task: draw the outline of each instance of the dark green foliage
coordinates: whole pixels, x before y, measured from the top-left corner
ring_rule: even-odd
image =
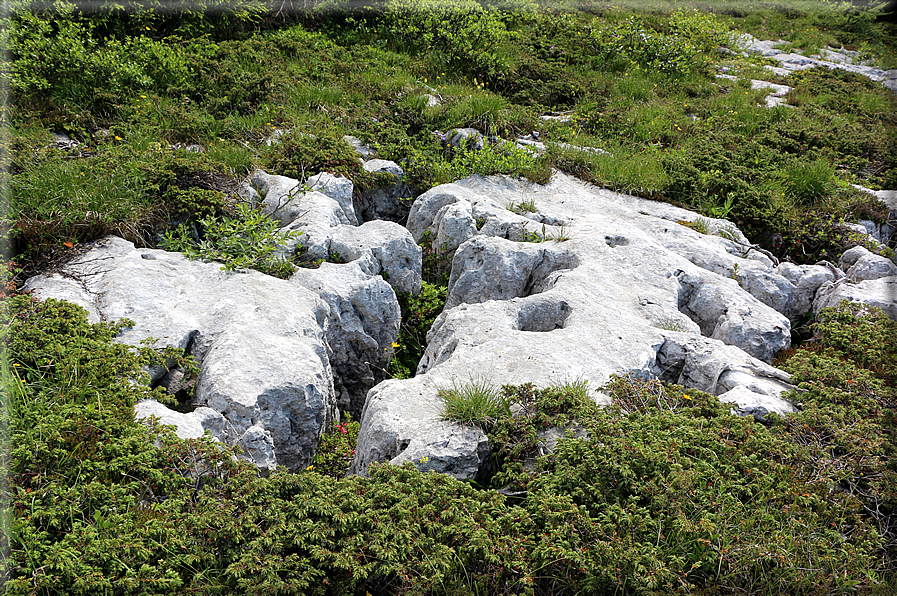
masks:
[[[348,471],[355,453],[355,447],[360,426],[358,422],[350,420],[336,424],[322,436],[318,451],[315,455],[313,463],[309,468],[320,474],[326,475],[337,479],[345,477]]]
[[[240,204],[233,215],[207,216],[198,220],[199,231],[195,230],[191,225],[183,224],[166,233],[160,247],[171,252],[183,252],[188,258],[218,261],[224,264],[222,270],[252,269],[281,278],[288,278],[295,270],[295,265],[275,255],[278,247],[301,236],[302,232],[294,231],[282,232],[279,222],[244,204]]]
[[[393,357],[387,369],[388,374],[396,378],[409,378],[414,376],[427,345],[426,336],[437,316],[442,312],[447,295],[447,285],[437,285],[423,280],[420,293],[416,296],[403,293],[397,293],[401,311],[402,322],[399,333],[398,344],[395,348]]]
[[[893,465],[897,449],[897,422],[894,415],[897,380],[897,324],[880,310],[844,301],[840,306],[823,310],[814,326],[814,340],[792,356],[780,366],[794,375],[793,381],[803,391],[792,398],[805,404],[803,410],[775,425],[776,432],[805,447],[813,466],[826,469],[843,494],[860,500],[865,514],[874,524],[884,541],[880,567],[894,582],[897,571],[897,526],[893,520],[897,508],[897,471]]]
[[[340,136],[333,132],[312,135],[296,130],[286,133],[268,160],[268,169],[275,174],[294,178],[304,182],[307,178],[322,171],[337,173],[351,178],[362,170],[358,155]]]
[[[873,252],[893,255],[888,250],[882,251],[880,247],[869,243],[852,229],[846,226],[844,217],[820,211],[810,211],[787,219],[786,226],[781,238],[773,243],[773,247],[781,254],[785,254],[793,261],[800,264],[814,264],[820,260],[836,261],[845,250],[858,245],[864,245]]]
[[[228,474],[232,466],[210,442],[186,444],[160,429],[150,430],[134,422],[132,406],[138,399],[162,396],[129,378],[142,378],[141,366],[149,363],[150,352],[138,353],[124,345],[110,341],[127,322],[90,325],[82,308],[56,301],[39,302],[28,296],[16,296],[1,303],[8,326],[3,330],[9,345],[2,362],[5,442],[8,506],[15,517],[11,530],[12,556],[5,561],[6,593],[101,593],[142,587],[161,592],[175,590],[183,582],[176,572],[158,565],[166,557],[165,544],[175,531],[160,508],[167,498],[195,490],[189,474],[203,472],[208,482]],[[159,449],[152,445],[156,439],[162,440]]]
[[[586,390],[585,383],[575,383],[539,389],[530,384],[502,387],[502,397],[506,403],[515,404],[523,410],[520,415],[498,418],[488,429],[490,443],[493,449],[493,473],[490,483],[495,488],[511,488],[515,490],[525,490],[533,475],[525,470],[524,465],[537,454],[540,440],[538,433],[553,427],[563,428],[572,422],[585,421],[596,414],[597,408]]]

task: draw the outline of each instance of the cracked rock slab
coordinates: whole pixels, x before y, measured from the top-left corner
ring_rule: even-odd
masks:
[[[137,248],[128,241],[108,236],[57,274],[30,278],[25,287],[40,297],[70,300],[87,306],[92,321],[130,319],[136,324],[123,332],[115,341],[136,346],[146,339],[156,347],[171,346],[192,352],[201,367],[194,403],[217,411],[224,420],[218,439],[243,446],[261,469],[268,470],[280,465],[292,469],[308,466],[316,450],[321,434],[336,414],[336,399],[324,332],[328,309],[315,293],[295,284],[253,271],[224,272],[220,264],[189,260],[179,253]],[[152,371],[157,379],[165,370]]]
[[[549,185],[539,186],[502,176],[475,176],[435,188],[417,199],[408,222],[415,237],[440,228],[442,217],[468,213],[472,219],[488,205],[495,221],[507,221],[511,214],[499,206],[531,199],[537,208],[530,220],[563,223],[567,240],[557,241],[539,237],[540,242],[520,242],[501,236],[501,227],[484,225],[460,244],[454,255],[446,308],[429,331],[426,351],[414,379],[385,381],[372,389],[365,407],[353,471],[362,475],[373,461],[420,461],[429,447],[444,444],[439,388],[474,380],[497,386],[530,382],[537,386],[583,380],[595,391],[615,373],[633,373],[644,378],[662,378],[719,395],[739,388],[758,396],[755,405],[758,409],[791,388],[788,375],[765,362],[790,344],[789,318],[756,298],[726,270],[737,263],[739,270],[766,274],[788,292],[797,292],[794,284],[774,271],[772,261],[745,248],[744,236],[728,221],[713,226],[728,229],[733,240],[701,234],[677,222],[694,220],[695,214],[673,206],[599,189],[557,172]],[[458,459],[467,462],[453,473],[473,480],[485,473],[488,457],[475,470],[472,463],[480,460],[481,439],[473,436],[454,445]],[[745,401],[742,413],[760,412]],[[608,397],[595,393],[595,401],[608,404]],[[456,204],[466,208],[449,211]]]

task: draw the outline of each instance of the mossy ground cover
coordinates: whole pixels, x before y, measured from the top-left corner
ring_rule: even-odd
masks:
[[[556,167],[598,184],[728,217],[775,255],[798,262],[832,259],[858,241],[842,222],[885,217],[880,203],[848,186],[895,187],[895,95],[857,76],[815,69],[792,78],[791,108],[762,108],[763,94],[743,83],[713,78],[721,65],[744,77],[766,77],[761,61],[716,53],[731,32],[744,31],[811,49],[827,44],[857,49],[887,65],[894,61],[894,30],[863,12],[845,12],[822,2],[745,11],[725,0],[709,1],[700,13],[649,3],[614,11],[598,2],[565,12],[527,2],[389,1],[365,10],[290,11],[300,4],[247,1],[228,14],[210,0],[180,15],[154,11],[152,3],[86,14],[71,5],[18,5],[3,25],[14,59],[10,72],[14,101],[7,103],[4,184],[9,190],[4,236],[15,259],[4,263],[4,293],[15,294],[16,279],[63,260],[81,244],[111,232],[154,247],[164,232],[214,221],[239,230],[253,220],[233,200],[232,187],[255,166],[304,178],[325,167],[372,185],[339,137],[352,133],[402,165],[415,192],[474,172],[524,175],[544,183]],[[152,392],[130,382],[151,352],[132,353],[110,342],[116,325],[93,326],[72,306],[15,296],[4,300],[8,346],[3,366],[10,552],[4,566],[7,593],[372,593],[802,593],[887,592],[894,589],[894,324],[879,314],[843,309],[820,317],[815,338],[781,364],[802,384],[803,411],[765,426],[733,416],[711,396],[670,386],[619,378],[605,389],[617,406],[599,412],[581,387],[505,387],[503,396],[525,414],[487,420],[496,461],[490,486],[472,486],[410,468],[380,467],[369,479],[343,478],[357,425],[346,421],[332,429],[311,471],[262,478],[210,441],[179,442],[169,430],[133,423],[132,403]],[[425,333],[444,303],[445,257],[431,246],[427,292],[403,300],[403,329],[391,374],[412,375],[425,343]],[[481,155],[447,149],[434,133],[468,125],[507,139],[538,129],[550,150],[539,159],[492,146]],[[538,432],[575,421],[588,435],[561,441],[552,456],[536,458]],[[603,148],[609,156],[561,148],[555,142]],[[56,147],[53,132],[72,136],[78,147]],[[540,114],[571,112],[568,122],[544,122]],[[266,144],[274,132],[288,130],[280,143]]]
[[[495,455],[492,479],[480,487],[406,467],[376,467],[369,478],[344,477],[358,423],[338,424],[328,433],[313,466],[300,473],[277,472],[267,479],[210,439],[181,441],[168,429],[132,421],[134,401],[159,394],[131,381],[152,352],[135,353],[111,341],[122,323],[89,324],[80,307],[19,295],[5,300],[7,353],[2,368],[7,509],[11,549],[4,563],[6,594],[156,594],[173,593],[378,594],[696,593],[837,594],[852,590],[884,594],[894,587],[895,505],[893,365],[897,325],[881,313],[850,307],[824,311],[813,346],[799,349],[785,364],[802,387],[802,412],[764,425],[734,415],[713,396],[676,386],[621,376],[602,389],[615,400],[612,408],[597,409],[582,382],[540,389],[530,385],[491,390],[506,405],[479,422],[488,432]],[[582,431],[559,440],[552,454],[540,455],[539,432],[554,427]]]

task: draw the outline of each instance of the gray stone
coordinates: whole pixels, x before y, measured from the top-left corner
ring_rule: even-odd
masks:
[[[241,448],[243,453],[238,455],[238,457],[256,465],[264,474],[269,473],[278,467],[277,458],[275,454],[275,449],[274,440],[270,432],[260,426],[254,425],[248,428],[239,438],[237,443]]]
[[[407,220],[410,204],[411,190],[404,181],[404,172],[399,165],[391,161],[372,159],[363,164],[364,169],[369,172],[384,174],[392,181],[388,184],[365,190],[360,193],[360,211],[364,221],[371,221],[380,219],[396,222],[403,222]]]
[[[836,306],[843,300],[865,304],[882,309],[891,318],[897,321],[897,276],[892,276],[855,282],[851,282],[848,278],[842,278],[832,282],[827,282],[821,286],[813,303],[814,314],[818,315],[823,308]]]
[[[356,421],[360,418],[366,394],[375,384],[383,379],[393,352],[393,344],[397,341],[401,319],[400,309],[392,288],[379,276],[374,277],[363,271],[358,262],[347,264],[322,263],[319,269],[299,269],[289,280],[314,292],[329,308],[325,333],[328,357],[339,385],[336,389],[340,397],[338,405],[341,411],[348,411]]]
[[[419,293],[421,280],[421,251],[405,228],[392,222],[374,220],[358,226],[352,224],[357,220],[348,202],[349,196],[346,180],[327,175],[313,178],[314,183],[329,186],[331,191],[342,202],[314,190],[298,190],[305,188],[298,181],[285,177],[268,175],[259,170],[254,173],[252,186],[257,189],[264,213],[282,222],[292,217],[280,230],[301,232],[302,236],[281,247],[281,254],[287,258],[292,257],[301,247],[305,260],[326,260],[335,255],[346,261],[360,261],[361,268],[369,275],[383,274],[397,291],[415,294]],[[377,165],[378,159],[367,163]]]
[[[356,213],[356,209],[353,200],[354,185],[348,178],[326,172],[322,172],[308,179],[307,184],[311,189],[319,192],[333,199],[340,205],[347,219],[347,223],[351,225],[357,225],[361,222],[360,215]]]
[[[347,261],[358,262],[362,270],[371,275],[383,274],[396,291],[413,294],[419,293],[421,285],[422,251],[405,228],[393,222],[376,220],[365,223],[359,227],[341,226],[332,230],[328,245],[328,254],[335,254]]]
[[[843,253],[839,262],[840,268],[844,270],[847,277],[851,280],[855,281],[870,280],[897,275],[897,266],[889,259],[875,254],[861,246],[856,246]]]
[[[436,222],[438,222],[435,238],[432,245],[438,252],[454,252],[463,242],[477,234],[477,227],[473,215],[473,205],[464,201],[446,205],[437,213]]]
[[[376,152],[368,146],[364,145],[361,140],[353,136],[345,135],[347,136],[343,136],[343,140],[347,142],[363,160],[368,160],[376,157]]]
[[[429,231],[434,237],[437,229],[433,225],[437,220],[437,214],[446,206],[457,203],[471,205],[476,201],[477,196],[473,192],[452,184],[444,184],[429,190],[416,198],[410,209],[406,226],[413,236],[415,242],[419,243],[423,241],[425,233]]]
[[[532,383],[537,386],[585,380],[596,403],[608,403],[608,397],[596,392],[615,373],[630,372],[645,378],[662,378],[719,395],[740,387],[758,396],[753,403],[745,401],[742,411],[753,414],[791,388],[788,375],[763,362],[790,344],[790,321],[752,296],[733,279],[695,265],[676,250],[694,255],[703,241],[708,263],[727,259],[795,287],[768,264],[731,254],[746,249],[727,239],[702,235],[676,223],[696,216],[677,207],[598,189],[557,172],[545,187],[500,176],[475,176],[436,188],[418,198],[408,222],[413,234],[439,230],[440,216],[452,210],[464,221],[468,204],[475,219],[483,215],[486,225],[459,246],[454,256],[447,305],[428,333],[425,353],[413,379],[384,381],[371,390],[364,410],[353,472],[364,474],[372,462],[411,461],[422,470],[429,450],[439,454],[440,466],[460,478],[475,479],[486,473],[488,464],[477,428],[464,441],[453,439],[455,467],[445,462],[446,431],[458,437],[460,428],[442,421],[439,389],[469,382],[493,385]],[[570,235],[567,241],[517,242],[499,236],[503,227],[489,223],[514,215],[502,207],[526,198],[536,202],[539,218],[563,223]],[[744,238],[730,223],[732,238]]]
[[[885,71],[873,65],[865,64],[858,60],[859,54],[847,50],[828,47],[822,49],[819,55],[809,57],[796,53],[786,53],[775,46],[785,45],[785,41],[760,41],[747,34],[743,34],[736,39],[736,45],[748,54],[757,54],[779,62],[779,67],[766,66],[780,76],[786,76],[792,72],[817,67],[824,67],[844,70],[865,76],[884,85],[893,91],[897,86],[897,78],[892,77],[891,71]]]
[[[829,268],[818,265],[797,265],[790,263],[782,263],[774,270],[780,275],[784,277],[795,286],[794,298],[790,310],[787,314],[793,319],[798,316],[810,311],[818,289],[827,281],[833,281],[836,277],[834,272]]]
[[[485,236],[477,236],[464,244],[456,253],[453,260],[446,309],[465,303],[471,304],[494,300],[505,300],[540,293],[551,288],[558,275],[579,265],[577,257],[559,245],[513,242],[500,238]]]
[[[479,428],[465,426],[441,420],[441,403],[437,396],[440,387],[433,383],[431,378],[415,378],[404,381],[388,380],[378,385],[369,393],[362,418],[363,429],[359,436],[350,473],[365,475],[371,463],[386,462],[398,464],[408,460],[420,469],[446,473],[461,479],[482,479],[489,471],[490,454],[487,437]]]
[[[471,128],[457,128],[449,131],[446,135],[446,141],[449,146],[454,149],[463,148],[470,149],[474,151],[481,151],[484,147],[484,137],[477,129]]]
[[[227,436],[225,420],[221,414],[210,408],[204,407],[197,408],[191,413],[182,413],[174,411],[155,400],[149,399],[139,401],[134,407],[135,419],[140,420],[155,417],[161,424],[175,426],[175,432],[178,437],[184,439],[195,439],[204,436],[207,430],[215,440],[224,440]]]
[[[53,132],[52,135],[54,139],[53,143],[57,149],[66,150],[76,149],[79,145],[78,141],[72,139],[67,135],[63,133],[57,133]]]
[[[264,214],[286,226],[301,222],[301,227],[327,228],[351,223],[340,203],[325,194],[308,189],[306,185],[297,180],[283,176],[271,175],[261,170],[256,170],[251,177],[251,186],[257,193],[260,200],[260,206]]]
[[[679,309],[700,325],[703,334],[733,345],[762,360],[769,362],[780,351],[790,347],[790,323],[786,317],[759,302],[748,294],[736,291],[740,287],[735,280],[706,274],[682,272],[677,276],[681,285],[679,300]]]
[[[718,396],[721,402],[731,403],[736,406],[736,413],[743,416],[749,415],[761,422],[766,422],[768,414],[773,413],[783,416],[796,411],[793,405],[782,398],[758,394],[745,387],[740,386]]]
[[[292,283],[253,271],[223,272],[220,264],[187,260],[183,255],[159,250],[135,249],[132,243],[110,236],[56,274],[31,278],[25,286],[41,298],[74,299],[86,300],[95,319],[108,320],[132,319],[136,325],[123,331],[116,341],[135,346],[153,337],[155,347],[170,346],[190,351],[201,365],[194,404],[207,406],[220,413],[227,422],[223,441],[236,445],[251,426],[259,426],[272,438],[277,464],[294,470],[309,465],[323,431],[336,415],[336,396],[322,328],[329,309],[315,294]],[[255,463],[264,469],[272,468],[268,455]],[[164,373],[164,369],[151,371],[157,380]]]

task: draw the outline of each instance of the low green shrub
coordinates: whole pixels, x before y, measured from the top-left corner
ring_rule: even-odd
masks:
[[[433,185],[456,181],[474,174],[490,175],[497,174],[504,174],[512,176],[518,176],[535,167],[536,158],[530,151],[518,145],[510,143],[496,144],[485,142],[483,149],[478,151],[471,149],[456,151],[450,160],[438,160],[430,164]]]
[[[824,313],[817,342],[786,363],[804,389],[802,411],[786,418],[770,417],[771,428],[729,414],[729,407],[706,393],[631,377],[613,378],[603,391],[615,404],[600,410],[582,382],[540,389],[527,385],[496,390],[481,382],[475,393],[492,395],[502,406],[486,419],[478,407],[475,418],[489,423],[489,439],[496,457],[492,484],[515,495],[511,498],[413,467],[373,466],[369,478],[333,478],[311,470],[296,475],[280,471],[265,479],[209,440],[179,441],[169,430],[133,422],[132,403],[158,393],[128,379],[140,377],[141,354],[111,341],[122,324],[89,325],[82,308],[20,295],[0,302],[8,315],[9,364],[0,365],[11,443],[9,466],[10,556],[4,561],[8,594],[124,592],[138,590],[148,594],[194,592],[262,593],[444,593],[448,591],[520,594],[612,591],[718,593],[763,589],[761,593],[842,593],[852,590],[886,593],[894,584],[892,515],[896,483],[888,459],[894,439],[890,374],[895,322],[855,305]],[[316,464],[339,473],[348,458],[352,429],[346,424]],[[554,426],[574,432],[540,457],[540,433]]]
[[[677,75],[684,75],[704,69],[713,59],[716,47],[729,42],[728,30],[711,14],[695,12],[691,13],[677,12],[670,19],[671,34],[659,33],[646,26],[640,17],[634,16],[611,27],[592,29],[591,41],[597,52],[609,63],[618,57],[628,60],[642,69]]]
[[[95,36],[95,23],[74,17],[74,3],[56,2],[50,12],[19,11],[12,16],[9,39],[10,49],[13,56],[11,83],[13,88],[38,100],[49,100],[58,105],[72,103],[81,107],[108,113],[115,103],[139,89],[184,85],[191,74],[191,65],[186,56],[175,48],[178,39],[160,41],[141,34],[120,40]]]
[[[275,174],[294,178],[303,182],[308,178],[323,171],[340,174],[350,178],[362,172],[361,163],[357,153],[336,132],[328,131],[312,135],[295,129],[286,133],[274,147],[266,161],[267,169]]]
[[[398,292],[397,297],[401,311],[401,323],[397,344],[393,353],[393,357],[386,372],[394,378],[412,378],[416,373],[418,365],[424,354],[427,346],[426,336],[436,318],[442,312],[447,296],[447,286],[437,285],[424,280],[419,295],[414,295]]]
[[[56,300],[41,302],[26,294],[0,301],[4,322],[2,332],[5,348],[0,361],[4,472],[8,491],[2,507],[12,521],[8,535],[10,550],[2,562],[6,594],[48,593],[99,593],[140,589],[157,593],[177,591],[184,579],[163,561],[179,549],[168,550],[182,531],[167,521],[164,504],[186,498],[201,485],[211,485],[229,476],[236,466],[209,440],[182,442],[170,431],[135,423],[132,405],[142,398],[164,399],[164,393],[133,380],[147,380],[143,366],[160,363],[153,350],[136,351],[112,340],[129,322],[89,324],[83,308]]]
[[[198,220],[199,232],[195,231],[191,224],[182,224],[172,230],[166,232],[160,245],[163,249],[174,252],[183,252],[188,258],[217,261],[223,263],[222,270],[253,269],[278,277],[287,278],[295,271],[295,265],[275,255],[278,248],[288,242],[302,235],[298,231],[281,232],[278,222],[245,204],[240,204],[233,216],[206,216]]]
[[[438,66],[458,68],[481,76],[502,71],[506,67],[499,49],[511,36],[496,12],[485,7],[474,0],[387,0],[384,4],[385,10],[378,24],[379,31],[396,47],[406,51],[427,53]]]
[[[869,568],[879,570],[891,582],[897,583],[897,526],[894,515],[897,510],[897,473],[892,460],[897,449],[897,422],[894,415],[897,392],[897,324],[879,309],[845,301],[838,306],[822,310],[813,326],[814,338],[778,365],[793,375],[792,381],[801,390],[792,394],[791,399],[803,405],[800,411],[776,423],[772,430],[789,440],[806,448],[809,467],[824,471],[834,487],[832,497],[857,499],[862,505],[859,511],[877,530],[883,541],[878,565]]]
[[[355,448],[360,427],[360,422],[349,420],[335,424],[323,435],[312,464],[306,469],[338,479],[346,476],[355,454]]]

